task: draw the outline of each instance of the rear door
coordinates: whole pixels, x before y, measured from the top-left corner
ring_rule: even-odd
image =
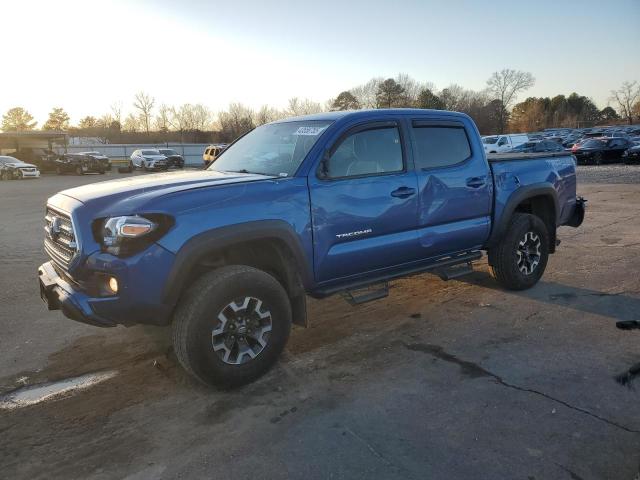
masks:
[[[404,138],[406,133],[400,121],[385,116],[385,121],[372,121],[349,128],[330,146],[324,161],[318,171],[310,173],[309,180],[313,226],[315,274],[317,282],[325,282],[399,265],[414,260],[418,252],[416,229],[418,202],[416,174],[409,165]]]
[[[419,190],[418,223],[418,238],[423,259],[466,250],[476,249],[483,245],[489,235],[493,190],[493,184],[488,164],[481,145],[477,139],[477,131],[468,119],[452,120],[437,120],[412,118],[410,128],[410,136]]]

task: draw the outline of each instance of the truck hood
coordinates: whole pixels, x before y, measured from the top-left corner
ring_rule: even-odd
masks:
[[[190,171],[169,172],[154,174],[149,174],[90,184],[66,190],[59,193],[86,204],[96,200],[109,201],[108,203],[113,203],[123,199],[144,195],[148,198],[150,194],[155,197],[187,190],[230,184],[248,182],[268,179],[272,177],[256,174],[249,174],[200,170],[192,170]]]

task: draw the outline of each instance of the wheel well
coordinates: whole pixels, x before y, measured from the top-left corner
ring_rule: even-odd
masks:
[[[273,276],[285,289],[291,301],[293,319],[293,323],[307,327],[306,318],[306,299],[305,290],[298,271],[295,257],[290,249],[283,240],[276,238],[266,238],[241,242],[213,250],[201,257],[191,270],[182,287],[182,292],[205,272],[227,265],[247,265],[266,272]]]
[[[540,218],[546,226],[549,236],[549,252],[554,254],[556,245],[556,210],[555,203],[552,197],[548,195],[539,195],[525,199],[515,208],[514,212],[528,213],[536,216]]]

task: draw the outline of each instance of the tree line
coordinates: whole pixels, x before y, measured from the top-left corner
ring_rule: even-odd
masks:
[[[399,74],[394,78],[375,77],[365,83],[343,91],[323,104],[309,99],[291,98],[285,108],[279,109],[266,105],[256,110],[240,103],[233,103],[216,115],[204,104],[186,104],[175,106],[157,103],[154,97],[145,92],[138,92],[134,97],[129,113],[125,117],[123,104],[119,102],[112,104],[109,112],[99,116],[85,116],[75,125],[71,125],[69,116],[63,108],[56,106],[51,111],[41,130],[66,131],[73,135],[98,137],[104,142],[137,141],[163,142],[168,141],[203,142],[212,141],[230,141],[257,126],[282,118],[334,110],[380,109],[391,108],[423,108],[464,112],[472,117],[482,134],[533,131],[554,127],[581,127],[599,124],[624,121],[630,124],[640,120],[640,85],[636,82],[626,82],[617,90],[612,90],[610,100],[618,109],[608,106],[600,111],[589,97],[574,93],[541,98],[531,97],[517,103],[518,96],[535,85],[535,78],[528,72],[505,69],[491,75],[483,90],[475,91],[453,84],[439,90],[431,83],[418,81],[406,74]],[[1,128],[4,132],[34,130],[37,125],[32,115],[22,107],[15,107],[3,114]]]

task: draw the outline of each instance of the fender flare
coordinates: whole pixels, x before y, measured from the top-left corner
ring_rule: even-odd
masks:
[[[295,263],[295,267],[305,289],[309,288],[313,281],[313,273],[299,237],[290,224],[281,220],[260,220],[246,223],[218,228],[201,233],[193,237],[184,244],[176,254],[174,265],[167,279],[163,292],[163,303],[172,306],[176,305],[192,269],[210,253],[238,243],[255,240],[268,239],[274,239],[282,241],[289,249]]]
[[[554,216],[557,227],[558,217],[560,209],[557,193],[551,183],[543,182],[521,187],[511,195],[502,211],[501,218],[496,222],[494,218],[494,224],[487,245],[489,247],[496,245],[500,240],[508,228],[512,216],[518,205],[527,199],[539,196],[551,197],[554,207]]]

